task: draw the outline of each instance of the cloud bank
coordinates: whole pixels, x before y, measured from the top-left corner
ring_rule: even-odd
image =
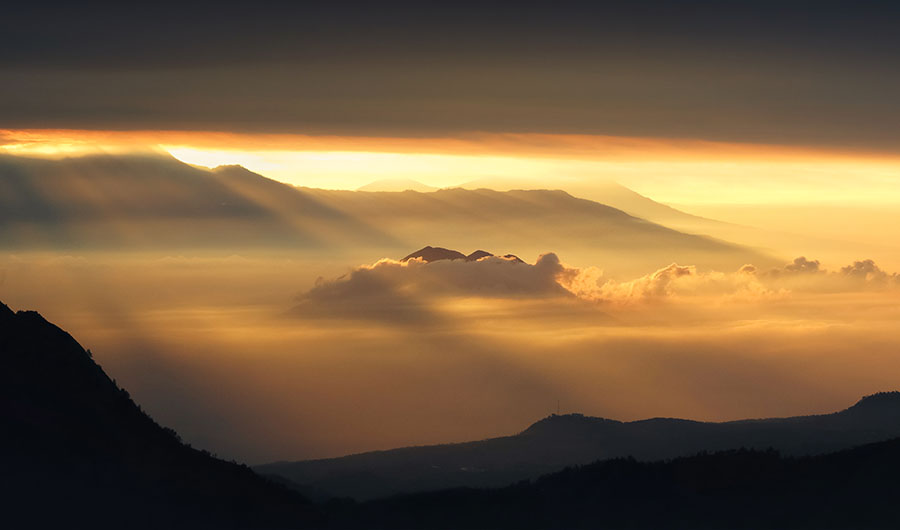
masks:
[[[342,276],[332,279],[319,278],[314,287],[300,295],[291,313],[307,318],[361,319],[420,324],[436,319],[444,302],[455,298],[509,300],[530,300],[551,304],[561,301],[575,301],[577,307],[587,310],[596,309],[661,308],[666,305],[699,303],[718,305],[731,302],[756,302],[787,299],[796,294],[807,295],[891,290],[900,287],[900,275],[884,271],[870,259],[860,260],[834,271],[825,270],[819,261],[800,256],[782,267],[761,270],[750,263],[733,272],[701,271],[695,266],[672,263],[649,274],[626,281],[609,278],[597,267],[580,268],[565,266],[554,252],[538,256],[534,264],[522,263],[492,256],[473,261],[449,260],[426,262],[419,258],[406,261],[383,259],[373,264],[359,266]]]
[[[576,296],[557,280],[572,273],[573,269],[566,269],[555,254],[549,253],[540,256],[533,265],[495,256],[484,257],[476,261],[452,260],[426,262],[419,258],[402,261],[383,259],[371,265],[363,265],[340,277],[330,280],[320,278],[312,289],[300,295],[292,313],[306,317],[361,318],[390,321],[420,323],[433,318],[432,307],[439,299],[454,297],[503,298],[548,298],[571,297]]]

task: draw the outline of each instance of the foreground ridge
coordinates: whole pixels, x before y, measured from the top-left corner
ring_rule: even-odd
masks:
[[[0,302],[0,383],[0,450],[4,456],[0,498],[9,503],[2,520],[40,528],[61,525],[132,528],[206,528],[281,527],[285,521],[308,524],[315,520],[313,507],[298,494],[261,477],[246,466],[221,460],[182,442],[174,430],[159,426],[108,376],[74,338],[33,311],[13,312]]]
[[[159,426],[130,399],[71,336],[32,311],[14,312],[0,302],[0,413],[2,459],[0,497],[4,503],[3,522],[11,527],[174,528],[345,528],[424,529],[657,528],[896,528],[900,523],[896,479],[900,471],[900,437],[816,456],[797,456],[774,450],[745,448],[762,439],[751,436],[759,426],[809,427],[820,436],[846,442],[833,427],[844,424],[848,432],[870,432],[875,425],[882,434],[898,427],[899,392],[883,392],[864,397],[849,409],[826,415],[716,423],[663,419],[623,422],[574,414],[549,416],[515,436],[466,444],[403,449],[379,453],[396,458],[421,449],[433,456],[446,448],[463,447],[483,452],[486,444],[525,443],[546,438],[559,443],[561,433],[608,432],[628,426],[737,426],[745,436],[743,447],[651,461],[630,457],[607,458],[494,488],[461,487],[402,495],[363,503],[345,499],[313,504],[286,488],[257,476],[248,467],[219,459],[183,443],[174,431]],[[556,446],[553,451],[572,450],[578,445]],[[677,437],[663,438],[670,446]]]

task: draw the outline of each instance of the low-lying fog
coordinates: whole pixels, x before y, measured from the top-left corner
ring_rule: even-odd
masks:
[[[314,458],[407,445],[460,441],[515,433],[561,406],[562,410],[627,420],[659,415],[711,420],[827,412],[848,406],[865,393],[897,388],[900,280],[867,261],[826,267],[810,259],[797,259],[783,267],[712,271],[660,263],[657,273],[611,278],[603,274],[603,263],[580,267],[566,265],[566,255],[522,256],[526,264],[491,258],[480,261],[397,262],[378,255],[317,256],[309,253],[185,256],[143,253],[92,254],[8,253],[0,256],[0,294],[13,309],[35,309],[73,335],[116,380],[157,420],[176,429],[187,442],[245,462]]]

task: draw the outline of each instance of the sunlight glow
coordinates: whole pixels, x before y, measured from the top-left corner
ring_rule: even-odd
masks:
[[[590,199],[593,187],[612,180],[664,203],[697,204],[820,204],[824,203],[895,204],[900,200],[900,157],[893,153],[841,151],[784,146],[741,144],[697,140],[570,135],[473,133],[452,138],[391,138],[248,134],[178,131],[144,131],[0,130],[0,152],[17,155],[58,157],[101,152],[164,151],[187,163],[208,167],[237,164],[274,179],[300,186],[351,190],[381,179],[411,179],[434,187],[453,187],[471,183],[496,189],[527,188],[563,189]]]
[[[199,149],[182,146],[161,147],[183,162],[210,167],[228,164],[238,164],[274,179],[300,186],[334,189],[353,189],[381,179],[410,179],[436,187],[462,186],[474,181],[484,181],[483,186],[496,188],[535,187],[581,191],[587,197],[592,183],[613,180],[663,202],[692,203],[830,203],[835,202],[884,203],[900,201],[900,161],[856,159],[809,159],[783,160],[761,157],[755,160],[671,159],[650,156],[625,159],[597,159],[441,154],[388,153],[382,152],[246,151]]]

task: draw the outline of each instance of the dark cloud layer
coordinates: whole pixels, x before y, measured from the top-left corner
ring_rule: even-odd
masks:
[[[893,149],[898,145],[900,75],[893,66],[900,57],[900,37],[893,26],[900,9],[891,3],[647,2],[615,6],[598,3],[560,3],[396,4],[292,6],[168,5],[164,3],[136,6],[22,5],[0,18],[0,111],[6,127],[149,128],[357,134],[438,135],[466,131],[568,132],[866,146]]]

